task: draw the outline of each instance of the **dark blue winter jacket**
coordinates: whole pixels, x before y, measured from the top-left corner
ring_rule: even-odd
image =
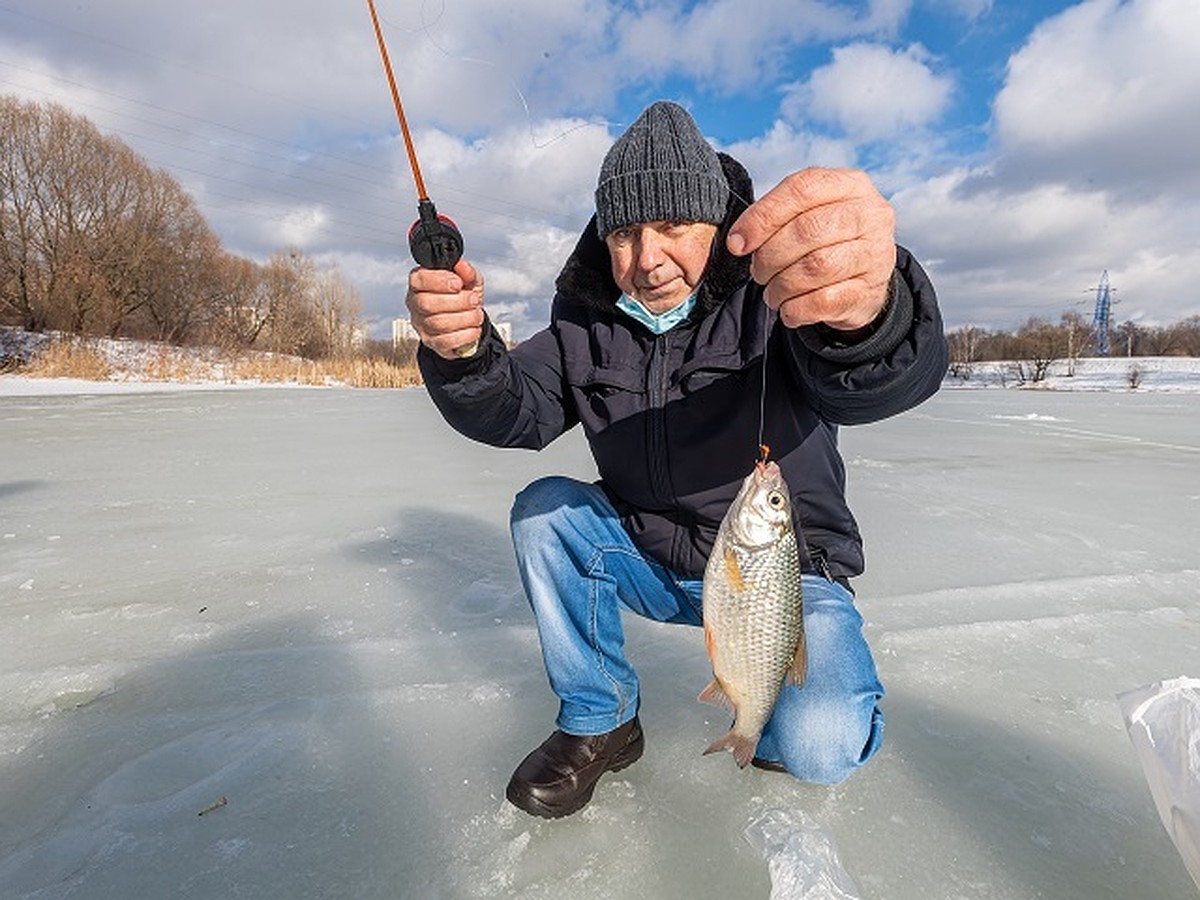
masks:
[[[540,448],[579,423],[585,431],[604,488],[637,545],[681,576],[700,578],[722,517],[758,456],[764,346],[767,360],[764,441],[786,477],[808,555],[823,554],[833,575],[858,575],[864,567],[859,530],[845,499],[845,470],[837,445],[837,426],[871,422],[911,409],[937,391],[948,364],[947,348],[934,288],[909,252],[900,247],[887,310],[873,332],[848,345],[832,329],[816,326],[789,329],[763,304],[761,287],[750,280],[748,259],[734,257],[724,249],[724,236],[753,193],[749,177],[738,162],[721,155],[732,192],[726,221],[719,229],[694,312],[684,322],[658,337],[614,307],[620,291],[613,280],[607,248],[590,222],[559,277],[549,326],[509,351],[489,324],[477,354],[465,360],[445,360],[422,347],[418,359],[429,393],[448,423],[466,436],[494,446]]]

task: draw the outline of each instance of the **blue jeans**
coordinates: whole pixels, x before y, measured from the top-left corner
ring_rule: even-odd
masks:
[[[557,476],[536,480],[517,495],[511,514],[511,528],[519,571],[534,613],[549,681],[561,704],[556,726],[568,733],[586,735],[605,733],[632,719],[639,707],[639,680],[623,651],[622,608],[661,622],[702,625],[702,581],[678,577],[636,548],[603,491],[595,485]],[[882,741],[884,722],[878,704],[883,692],[851,593],[841,585],[807,573],[802,579],[808,659],[807,677],[803,686],[785,684],[757,747],[757,757],[783,763],[791,774],[804,781],[827,784],[841,782],[875,753]]]

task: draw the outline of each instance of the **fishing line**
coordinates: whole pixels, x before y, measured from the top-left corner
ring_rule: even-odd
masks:
[[[760,391],[758,441],[759,456],[759,463],[766,463],[770,455],[770,447],[765,441],[765,431],[767,379],[768,350],[770,339],[770,309],[764,300],[762,304],[763,312],[763,332],[762,371]]]

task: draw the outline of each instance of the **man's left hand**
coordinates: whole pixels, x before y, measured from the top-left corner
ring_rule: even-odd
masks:
[[[889,283],[896,262],[894,210],[863,171],[810,168],[792,174],[744,211],[732,227],[726,245],[736,255],[752,254],[751,277],[764,286],[766,303],[779,311],[784,324],[791,327],[822,322],[834,328],[851,331],[868,325],[879,315],[886,301]]]

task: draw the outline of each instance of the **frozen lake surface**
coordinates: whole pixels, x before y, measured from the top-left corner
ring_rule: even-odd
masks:
[[[331,390],[234,390],[0,397],[0,898],[688,898],[769,896],[768,866],[743,833],[766,810],[805,814],[831,836],[863,899],[1042,898],[1193,900],[1197,893],[1159,821],[1121,720],[1116,694],[1163,678],[1200,673],[1200,395],[947,391],[905,418],[842,432],[852,500],[867,541],[869,572],[855,583],[887,691],[887,742],[876,760],[842,787],[815,787],[699,754],[726,726],[724,715],[694,699],[709,677],[700,631],[627,619],[628,650],[642,677],[647,753],[637,765],[604,779],[586,811],[556,823],[530,818],[506,805],[502,791],[515,764],[551,730],[555,708],[512,560],[505,522],[513,493],[541,473],[593,474],[582,438],[572,434],[541,454],[478,447],[450,432],[421,391]]]

